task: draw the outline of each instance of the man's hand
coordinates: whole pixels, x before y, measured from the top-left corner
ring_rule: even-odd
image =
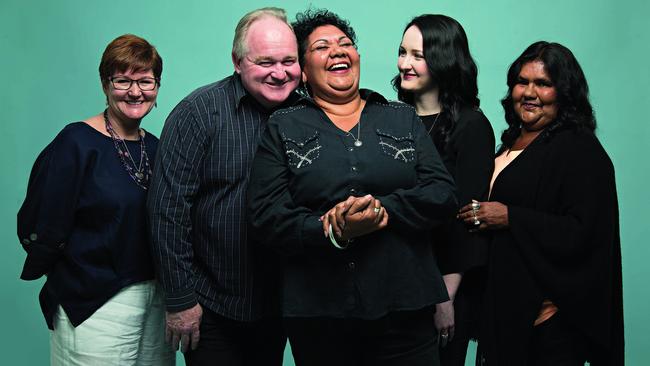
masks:
[[[199,328],[203,312],[201,306],[198,304],[193,307],[183,311],[171,313],[169,312],[166,313],[166,340],[171,346],[174,351],[179,350],[179,341],[181,350],[184,354],[188,349],[189,345],[193,351],[197,348],[199,342],[200,336]]]

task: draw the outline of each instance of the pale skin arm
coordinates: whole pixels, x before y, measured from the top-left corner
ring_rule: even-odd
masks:
[[[198,346],[200,338],[200,333],[199,328],[203,312],[201,306],[197,303],[194,307],[178,312],[166,312],[166,340],[174,351],[178,350],[180,344],[180,350],[184,353],[190,349],[195,350]]]
[[[462,279],[462,274],[458,273],[451,273],[443,276],[450,300],[436,305],[436,312],[434,315],[434,322],[440,338],[440,344],[443,348],[447,343],[452,341],[455,333],[455,323],[454,302],[457,291]],[[443,334],[447,334],[449,337],[442,337]]]

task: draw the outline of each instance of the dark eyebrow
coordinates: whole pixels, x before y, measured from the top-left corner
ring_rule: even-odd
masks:
[[[318,42],[325,42],[329,44],[330,42],[327,40],[323,38],[319,39],[318,39],[311,43],[313,44],[310,45],[313,45],[317,43]],[[347,35],[343,35],[337,39],[340,44],[340,41],[346,38],[350,40],[352,43],[352,40]]]

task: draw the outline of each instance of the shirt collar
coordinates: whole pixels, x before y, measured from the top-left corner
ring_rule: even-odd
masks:
[[[241,80],[241,76],[236,72],[234,72],[232,77],[232,81],[234,89],[235,99],[237,107],[239,107],[243,98],[247,96],[248,94],[243,85]]]

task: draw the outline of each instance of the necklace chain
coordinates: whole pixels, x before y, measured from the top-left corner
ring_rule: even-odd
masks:
[[[354,144],[357,148],[358,147],[362,146],[363,142],[360,139],[360,132],[361,120],[359,120],[357,124],[357,134],[356,138],[355,136],[351,131],[353,130],[348,131],[347,134],[351,136],[355,140]]]
[[[148,188],[149,179],[152,174],[144,139],[140,129],[138,129],[138,133],[140,146],[140,157],[139,164],[136,164],[125,141],[114,129],[108,117],[108,110],[106,109],[103,114],[106,128],[110,135],[116,149],[121,162],[125,169],[138,186],[145,190]]]
[[[436,116],[432,124],[427,133],[430,137],[432,131],[436,124],[441,114],[441,112],[439,112]]]

